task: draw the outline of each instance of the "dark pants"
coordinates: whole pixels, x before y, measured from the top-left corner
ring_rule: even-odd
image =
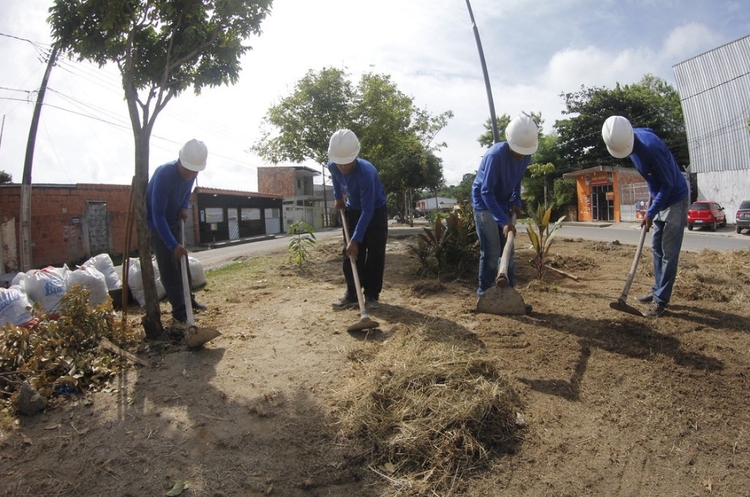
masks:
[[[358,244],[357,270],[365,296],[377,300],[381,292],[383,283],[388,223],[386,206],[376,209],[366,231],[363,241]],[[350,258],[345,255],[345,244],[344,253],[343,270],[347,285],[347,294],[355,299],[357,295]],[[345,216],[350,237],[353,232],[362,211],[346,209]]]
[[[150,235],[151,247],[155,255],[160,275],[160,279],[166,291],[168,301],[170,302],[172,309],[171,314],[174,319],[182,322],[186,322],[187,316],[184,298],[180,262],[175,256],[173,251],[169,249],[155,230],[151,230]],[[171,228],[173,234],[177,240],[181,240],[180,226]],[[190,277],[190,270],[188,264],[188,275],[189,281],[192,281]]]

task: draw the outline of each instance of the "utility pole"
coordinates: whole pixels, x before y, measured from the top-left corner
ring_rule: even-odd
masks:
[[[21,271],[26,272],[32,268],[31,245],[31,176],[36,136],[43,102],[51,70],[56,61],[58,50],[57,46],[53,46],[47,66],[38,95],[32,118],[27,145],[22,181],[20,223],[20,255]]]
[[[0,148],[2,145],[2,139],[4,132],[4,127],[6,115],[3,115],[2,124],[0,127]]]
[[[323,197],[323,227],[325,228],[329,227],[329,213],[327,203],[327,199],[326,184],[325,175],[326,165],[323,165],[322,170],[322,175]]]
[[[499,132],[497,126],[494,103],[490,83],[487,67],[478,30],[474,18],[473,12],[469,0],[466,0],[466,3],[470,17],[477,46],[484,77],[486,89],[490,110],[491,124],[493,136],[493,143],[499,143]]]

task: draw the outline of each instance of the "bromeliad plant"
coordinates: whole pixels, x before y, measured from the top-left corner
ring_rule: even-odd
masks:
[[[423,227],[423,233],[418,234],[416,245],[410,245],[410,252],[417,257],[421,266],[419,273],[423,276],[430,274],[436,276],[440,279],[452,277],[459,278],[473,270],[476,264],[476,252],[477,238],[472,210],[469,205],[467,209],[460,209],[450,213],[446,218],[436,217],[432,229]]]
[[[537,271],[538,279],[542,279],[546,258],[556,233],[562,226],[562,222],[566,216],[561,216],[550,228],[550,219],[552,211],[551,207],[545,211],[541,204],[538,204],[536,212],[531,211],[531,223],[527,227],[527,231],[533,248],[535,252],[535,256],[533,264]]]
[[[309,248],[313,247],[316,242],[316,238],[314,234],[314,228],[304,221],[298,221],[291,224],[287,232],[288,234],[293,235],[288,246],[288,251],[290,255],[289,259],[293,264],[298,264],[301,270],[304,263],[310,256]]]

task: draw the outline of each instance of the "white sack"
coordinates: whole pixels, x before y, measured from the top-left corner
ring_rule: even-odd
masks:
[[[29,271],[31,274],[27,273],[27,277],[24,282],[24,286],[28,297],[32,301],[41,305],[45,312],[53,318],[59,311],[61,299],[67,291],[66,275],[69,271],[66,265],[62,268],[55,268],[51,266],[40,270]]]
[[[130,266],[128,272],[128,285],[133,296],[142,308],[145,304],[145,296],[143,288],[142,272],[139,258],[130,259]],[[166,291],[163,284],[160,279],[160,275],[156,261],[152,259],[155,280],[158,300],[162,300],[166,295]]]
[[[8,288],[0,288],[0,327],[10,324],[16,326],[30,326],[35,324],[39,321],[33,317],[29,309],[32,306],[25,292],[18,286],[11,286]]]
[[[115,268],[111,257],[106,253],[102,253],[91,258],[82,265],[83,268],[93,266],[104,275],[108,292],[109,291],[116,290],[122,288],[122,282]]]
[[[94,306],[106,302],[109,296],[107,286],[105,275],[93,266],[89,266],[78,269],[69,272],[67,276],[67,285],[69,289],[76,285],[78,285],[89,290],[89,302]]]
[[[207,283],[207,280],[205,272],[201,262],[198,259],[188,255],[188,260],[190,272],[191,280],[191,285],[193,289],[201,287]]]

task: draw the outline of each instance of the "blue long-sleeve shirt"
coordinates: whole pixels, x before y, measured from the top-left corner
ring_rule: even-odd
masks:
[[[170,228],[178,225],[180,221],[178,214],[181,209],[187,210],[190,196],[195,179],[185,180],[181,175],[178,168],[178,161],[174,160],[156,168],[148,184],[146,197],[147,223],[149,229],[155,230],[169,249],[173,251],[180,244],[173,235]]]
[[[649,128],[634,128],[634,144],[630,158],[636,169],[645,179],[652,197],[652,203],[647,212],[647,216],[652,219],[661,211],[684,198],[689,192],[687,182],[673,155],[664,142]]]
[[[368,226],[375,210],[386,205],[386,196],[384,188],[379,178],[377,169],[369,162],[360,158],[356,158],[354,167],[349,174],[343,174],[333,162],[326,164],[332,179],[334,198],[341,201],[346,194],[346,205],[349,209],[362,211],[353,233],[350,238],[358,243],[363,241]]]
[[[503,226],[510,222],[509,213],[513,204],[520,206],[521,202],[520,192],[522,179],[531,160],[531,156],[525,156],[517,161],[513,159],[510,148],[507,142],[499,142],[490,147],[483,157],[472,186],[472,206],[474,210],[489,210],[498,225]]]

